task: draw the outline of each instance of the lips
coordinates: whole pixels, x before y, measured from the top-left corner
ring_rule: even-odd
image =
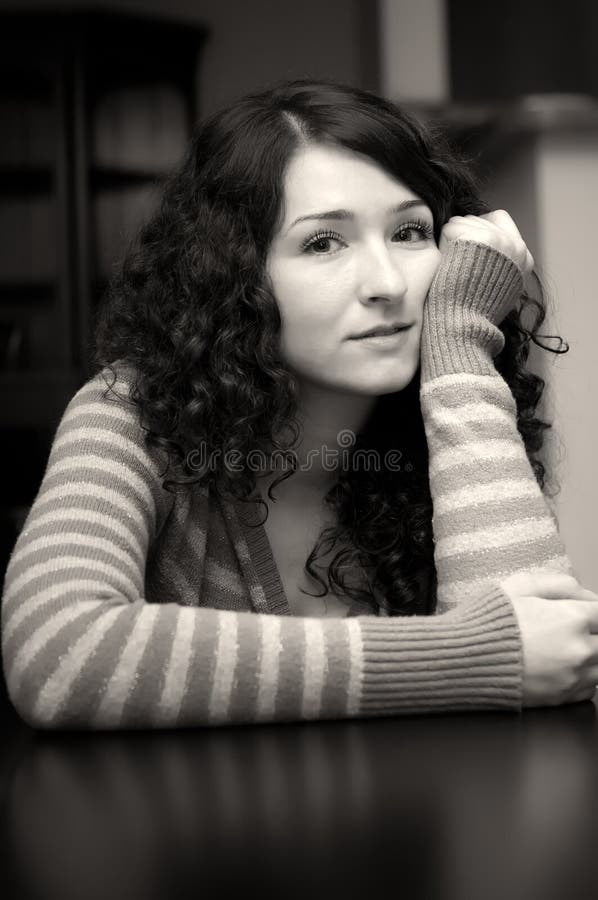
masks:
[[[383,336],[388,336],[411,327],[411,325],[402,323],[397,323],[396,325],[382,326],[376,328],[360,334],[351,336],[351,339],[360,339],[368,337]]]

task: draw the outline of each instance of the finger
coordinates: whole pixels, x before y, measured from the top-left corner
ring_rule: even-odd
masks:
[[[509,213],[503,209],[499,209],[480,216],[480,218],[492,223],[518,238],[522,239],[521,234],[515,222]]]
[[[563,599],[570,598],[583,588],[574,576],[558,572],[547,571],[538,573],[520,572],[512,575],[500,582],[500,586],[507,590],[522,596],[540,596],[546,599]]]
[[[598,683],[598,665],[595,663],[586,667],[580,679],[580,687],[584,687],[590,694],[591,697],[596,690]]]
[[[533,270],[535,263],[532,255],[528,248],[526,251],[526,257],[524,265],[524,275],[529,275]]]
[[[573,602],[581,604],[583,608],[586,612],[589,624],[589,630],[592,635],[598,635],[598,604],[592,600],[574,600]]]
[[[462,230],[465,226],[469,230],[472,228],[476,228],[480,230],[492,232],[498,227],[492,223],[482,221],[480,217],[472,216],[456,216],[448,220],[444,227],[445,231],[446,229],[453,230],[458,229]]]
[[[596,682],[591,684],[581,686],[571,697],[567,702],[572,703],[588,701],[592,701],[596,693]]]
[[[568,601],[568,606],[575,610],[579,616],[579,624],[587,636],[588,632],[594,644],[596,658],[598,661],[598,605],[595,600],[582,600],[572,596]]]

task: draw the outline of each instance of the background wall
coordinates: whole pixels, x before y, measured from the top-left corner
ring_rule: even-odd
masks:
[[[279,0],[166,0],[75,0],[62,4],[46,0],[0,0],[0,9],[20,10],[63,7],[74,9],[94,8],[141,13],[202,23],[212,30],[212,36],[206,45],[198,78],[200,110],[203,116],[233,98],[273,80],[288,77],[330,77],[351,82],[363,87],[376,89],[378,81],[378,48],[377,3],[373,0],[311,0],[287,2]]]

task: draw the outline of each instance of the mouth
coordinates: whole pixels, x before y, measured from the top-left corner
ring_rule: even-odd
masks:
[[[352,336],[350,340],[362,340],[378,338],[391,338],[409,330],[412,326],[412,324],[402,325],[389,326],[385,328],[381,328],[373,329],[368,332],[358,335]]]

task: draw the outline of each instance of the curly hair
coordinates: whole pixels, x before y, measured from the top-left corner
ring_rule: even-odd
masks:
[[[452,216],[487,212],[471,162],[459,155],[438,126],[425,126],[404,109],[378,95],[337,82],[303,79],[281,82],[240,99],[197,124],[183,162],[164,182],[158,209],[140,231],[113,278],[96,320],[94,362],[102,370],[124,361],[135,372],[128,399],[139,407],[146,444],[165,452],[164,490],[185,490],[192,484],[207,485],[217,496],[264,504],[248,466],[213,465],[213,460],[242,459],[256,449],[267,457],[290,452],[299,438],[298,383],[280,355],[281,316],[266,273],[266,257],[281,214],[285,171],[292,155],[303,145],[327,143],[366,155],[423,199],[433,212],[437,243],[444,223]],[[330,588],[393,615],[433,614],[437,603],[427,445],[419,399],[419,370],[405,390],[379,397],[352,450],[383,452],[401,442],[405,464],[397,471],[373,471],[353,465],[341,469],[324,502],[334,511],[334,525],[322,531],[304,569],[322,585],[324,597]],[[540,488],[545,490],[545,467],[538,457],[548,424],[535,415],[546,382],[526,368],[530,341],[540,344],[537,332],[546,315],[540,281],[538,298],[522,295],[519,308],[510,312],[500,326],[506,343],[494,363],[516,398],[517,425]],[[340,540],[351,548],[339,550],[327,569],[327,584],[312,567],[324,547],[326,554]],[[349,585],[340,570],[349,564],[364,572],[369,590]],[[210,465],[191,464],[189,455],[201,442]],[[269,498],[280,481],[293,475],[289,470],[269,488]],[[399,437],[387,423],[402,423]]]

